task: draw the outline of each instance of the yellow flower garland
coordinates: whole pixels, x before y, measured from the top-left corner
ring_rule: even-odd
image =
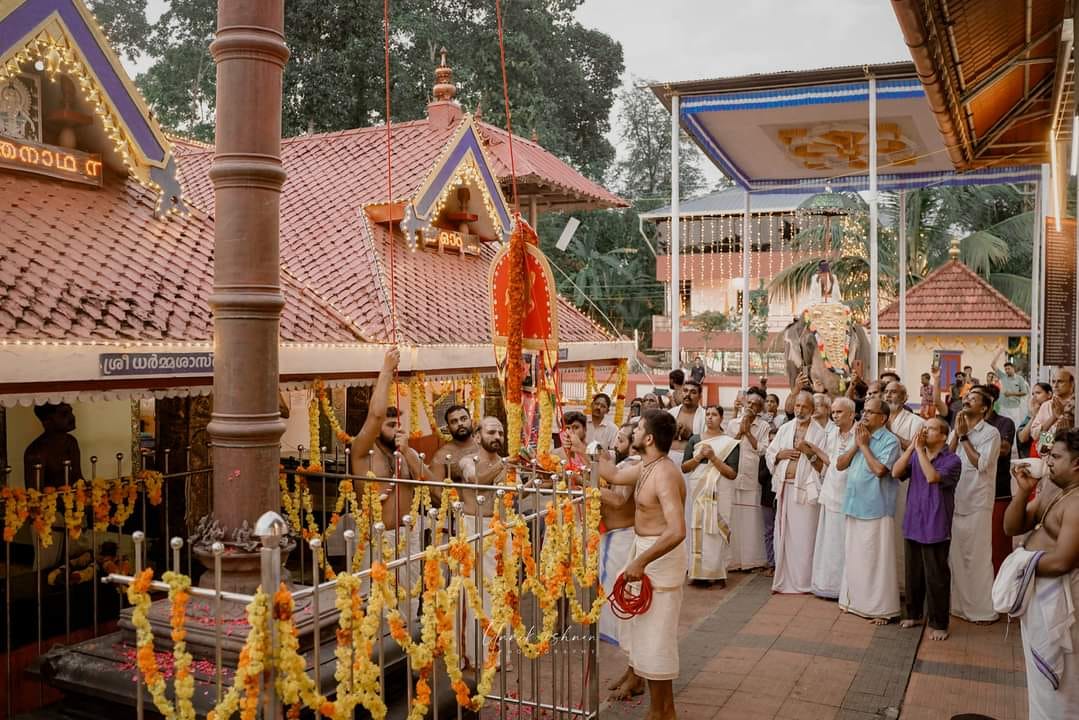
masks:
[[[186,649],[185,630],[186,607],[189,600],[190,578],[175,572],[166,572],[162,579],[169,584],[170,618],[175,676],[174,687],[175,705],[166,697],[166,680],[159,670],[153,648],[153,634],[148,615],[151,604],[149,589],[153,576],[153,569],[145,569],[135,580],[128,589],[127,595],[134,608],[131,620],[136,630],[137,666],[143,677],[155,706],[167,720],[195,720],[195,713],[191,700],[194,693],[194,678],[191,672],[192,656]]]
[[[473,371],[471,378],[471,383],[470,412],[474,422],[482,418],[483,414],[482,400],[483,392],[483,386],[479,371]]]
[[[586,409],[591,406],[594,396],[597,391],[596,385],[595,368],[590,362],[586,367],[586,392],[583,404]]]
[[[409,401],[409,438],[416,439],[422,437],[422,433],[420,419],[423,388],[419,383],[418,377],[414,375],[410,377],[408,385]]]
[[[309,402],[308,412],[309,434],[310,441],[309,452],[309,465],[307,469],[310,472],[322,472],[322,463],[320,445],[319,414],[319,401],[317,395]]]
[[[450,434],[443,432],[440,428],[435,415],[433,399],[429,397],[425,389],[425,374],[421,372],[417,375],[421,390],[421,396],[423,401],[425,413],[432,433],[437,434],[442,442],[451,442],[453,438]]]
[[[615,393],[615,407],[614,411],[615,423],[618,427],[623,424],[625,417],[625,403],[628,386],[628,361],[622,359],[618,365],[616,386]]]

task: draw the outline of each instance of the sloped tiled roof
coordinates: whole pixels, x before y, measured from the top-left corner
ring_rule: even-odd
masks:
[[[287,175],[281,198],[280,249],[282,266],[353,321],[370,342],[390,341],[394,328],[392,307],[396,306],[398,340],[412,344],[489,343],[488,270],[495,248],[488,245],[480,257],[408,251],[399,235],[393,243],[393,278],[390,282],[389,240],[384,227],[369,224],[363,206],[386,201],[385,127],[300,137],[282,142],[282,159]],[[425,120],[393,125],[393,199],[407,198],[421,187],[457,126],[439,127]],[[213,212],[213,190],[208,175],[214,151],[206,146],[178,141],[175,146],[187,199],[197,207]],[[564,299],[560,305],[561,338],[566,341],[606,341],[612,338]]]
[[[628,207],[628,203],[602,186],[588,179],[537,143],[514,135],[513,142],[513,163],[519,181],[536,181],[556,188],[570,195],[576,195],[614,207]],[[508,139],[509,133],[503,129],[485,122],[479,122],[480,133],[489,141],[485,149],[494,172],[501,181],[507,182],[512,178]]]
[[[906,322],[908,330],[973,331],[981,330],[1030,332],[1031,318],[975,272],[957,260],[952,260],[931,273],[906,293]],[[879,315],[880,330],[899,330],[899,305],[896,301]]]
[[[208,302],[213,280],[213,224],[199,211],[162,220],[154,218],[155,197],[135,181],[108,178],[102,188],[95,189],[0,170],[0,207],[4,207],[4,222],[0,224],[0,338],[51,340],[209,341],[212,337],[212,318]],[[281,319],[280,336],[283,341],[355,342],[363,339],[356,327],[296,278],[283,271],[281,281],[286,303]]]

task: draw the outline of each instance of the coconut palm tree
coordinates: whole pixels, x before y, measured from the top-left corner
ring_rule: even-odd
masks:
[[[947,260],[952,237],[959,236],[961,260],[1021,308],[1029,309],[1031,292],[1030,277],[1033,222],[1033,194],[1013,185],[990,186],[932,187],[907,192],[907,283],[910,288]],[[795,298],[810,288],[821,260],[828,260],[844,297],[857,317],[864,319],[868,312],[869,279],[868,244],[868,213],[858,209],[845,216],[811,224],[796,235],[795,244],[806,256],[774,277],[768,289],[776,298]],[[898,293],[898,245],[899,199],[896,193],[884,193],[880,201],[882,224],[878,230],[879,288],[881,308],[895,299]],[[831,205],[851,208],[859,205],[850,198],[858,195],[846,192],[844,200]],[[811,205],[818,208],[827,203],[816,196]]]

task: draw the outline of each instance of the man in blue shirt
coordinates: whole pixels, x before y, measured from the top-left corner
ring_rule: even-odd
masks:
[[[883,400],[873,398],[866,401],[862,418],[855,430],[855,443],[852,449],[837,459],[837,469],[848,470],[843,510],[846,517],[845,564],[839,599],[841,609],[869,619],[875,624],[884,624],[900,614],[900,604],[896,557],[894,518],[896,507],[897,483],[890,472],[900,453],[899,439],[885,427],[891,410]]]

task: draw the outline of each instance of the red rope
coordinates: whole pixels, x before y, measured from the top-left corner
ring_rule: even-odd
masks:
[[[392,207],[393,195],[392,156],[391,90],[390,81],[390,23],[389,8],[390,0],[384,0],[383,15],[384,53],[385,119],[386,150],[387,154],[386,163],[387,186],[386,193],[387,208]],[[389,256],[388,262],[391,320],[391,343],[396,346],[398,341],[396,309],[395,274],[395,257],[397,248],[393,233],[392,213],[387,212],[387,229]],[[396,369],[394,373],[395,405],[398,409],[401,403],[399,373]],[[401,455],[395,452],[394,461],[394,477],[400,477]],[[399,413],[397,423],[401,422]]]
[[[651,583],[646,574],[640,581],[641,588],[639,593],[634,593],[630,587],[623,574],[619,574],[608,597],[612,613],[618,618],[624,620],[646,613],[651,606],[653,591]]]
[[[388,205],[392,203],[393,197],[392,166],[392,137],[390,79],[390,33],[389,0],[384,0],[383,17],[384,43],[385,108],[385,129],[387,158],[386,163],[387,185],[386,196]],[[389,239],[389,274],[391,317],[391,336],[393,344],[397,343],[395,288],[395,262],[396,246],[393,238],[392,217],[388,217],[386,222]]]
[[[508,143],[513,194],[513,202],[515,210],[519,213],[520,209],[518,197],[517,179],[515,165],[515,159],[513,145],[513,135],[509,95],[503,31],[503,26],[500,0],[495,0],[495,4],[501,67],[508,138]]]

